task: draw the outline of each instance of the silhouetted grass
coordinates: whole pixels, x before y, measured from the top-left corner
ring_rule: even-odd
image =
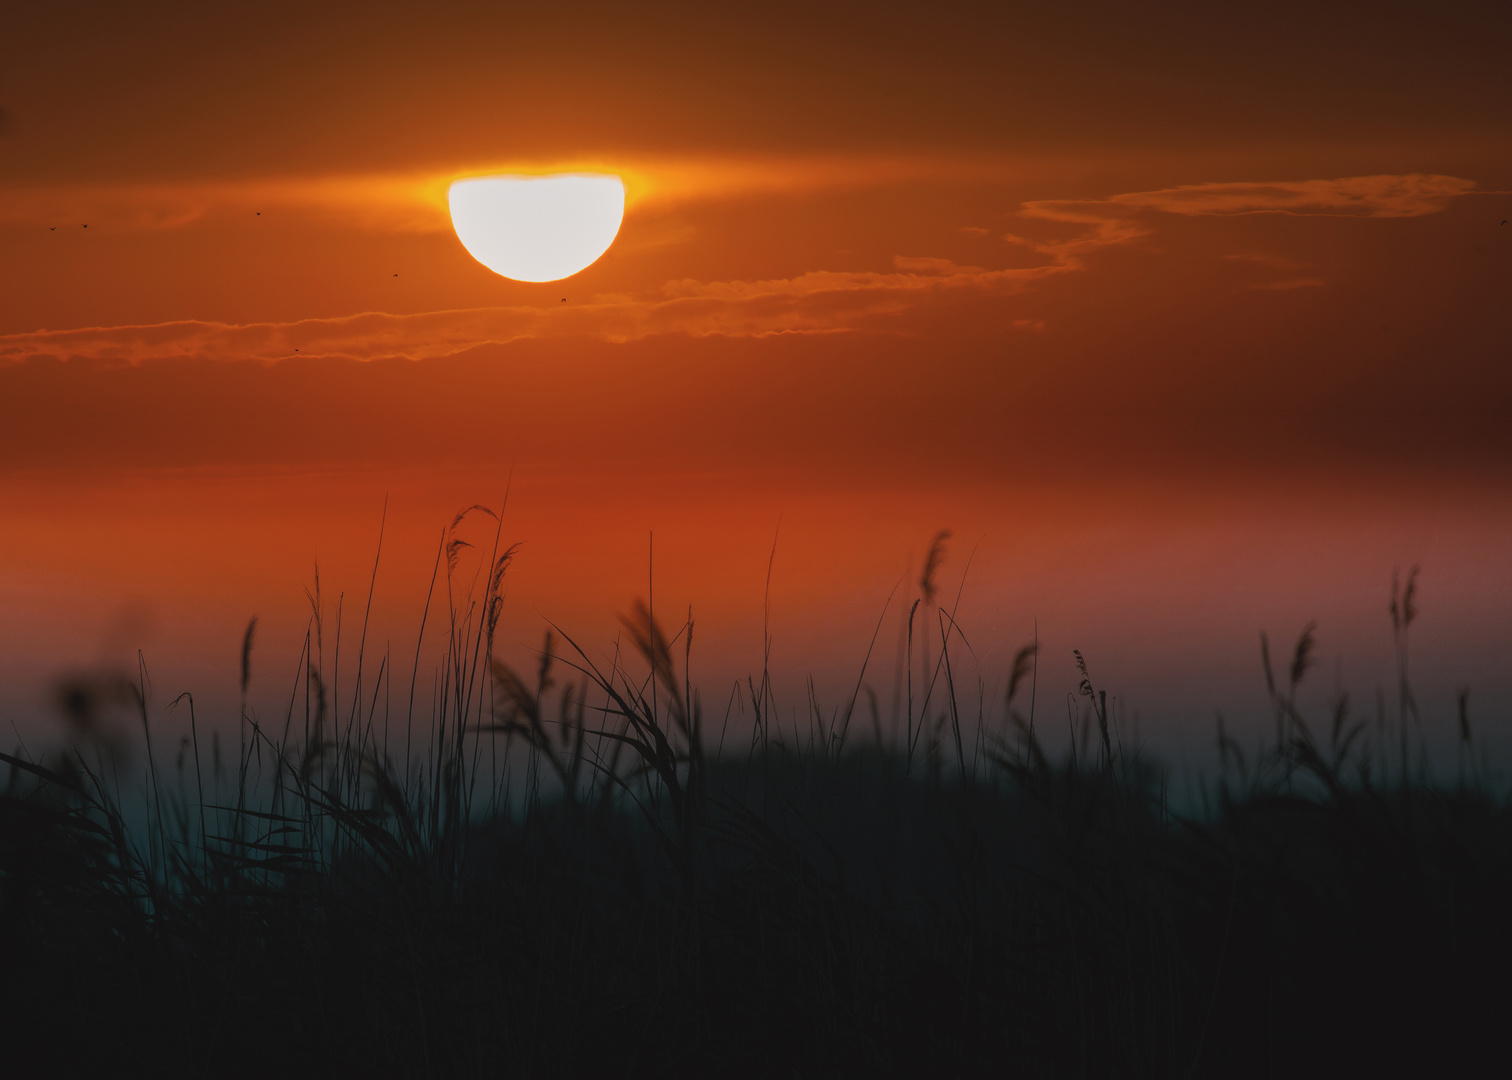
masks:
[[[7,1061],[199,1076],[325,1073],[407,1076],[1248,1076],[1416,1068],[1455,1072],[1500,1047],[1512,904],[1512,821],[1507,800],[1477,763],[1465,698],[1459,710],[1460,759],[1453,782],[1432,781],[1405,666],[1415,582],[1392,598],[1400,661],[1399,716],[1355,720],[1346,699],[1316,724],[1295,705],[1314,647],[1309,626],[1280,682],[1261,643],[1275,721],[1275,744],[1247,753],[1218,725],[1222,770],[1186,814],[1172,811],[1164,771],[1129,745],[1081,653],[1068,752],[1053,761],[1036,730],[1036,645],[1016,655],[1000,710],[955,683],[961,640],[950,613],[933,607],[937,538],[921,583],[940,636],[908,695],[904,741],[886,746],[873,698],[870,738],[850,734],[865,675],[846,708],[826,715],[813,697],[805,725],[783,724],[765,670],[741,687],[738,723],[712,730],[688,675],[693,620],[669,635],[646,602],[625,617],[620,646],[604,661],[560,631],[548,634],[533,672],[511,669],[492,650],[512,550],[495,543],[469,583],[458,529],[474,507],[443,534],[423,634],[445,635],[430,708],[414,713],[420,651],[405,688],[406,716],[386,716],[394,672],[386,655],[368,680],[363,639],[345,707],[337,698],[339,624],[329,680],[320,584],[287,713],[272,731],[246,711],[254,626],[242,647],[242,714],[235,762],[203,752],[192,698],[176,702],[181,739],[172,765],[160,755],[165,724],[149,717],[146,682],[76,683],[61,696],[71,747],[43,761],[13,753],[0,806],[0,927]],[[131,749],[100,717],[128,707],[141,725],[145,795],[128,816],[120,786]]]

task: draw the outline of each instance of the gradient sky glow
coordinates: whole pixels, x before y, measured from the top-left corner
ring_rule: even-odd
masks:
[[[1007,656],[1038,618],[1050,619],[1058,651],[1094,638],[1150,713],[1210,714],[1150,642],[1235,636],[1202,694],[1247,670],[1262,621],[1281,637],[1330,610],[1347,642],[1361,641],[1393,567],[1427,559],[1424,581],[1481,652],[1443,630],[1442,655],[1493,658],[1506,642],[1512,409],[1512,14],[1504,3],[1034,4],[536,4],[32,4],[6,14],[0,57],[0,624],[11,684],[141,639],[186,683],[208,678],[255,610],[297,640],[303,575],[316,557],[349,562],[355,595],[390,494],[399,638],[437,529],[460,504],[496,500],[514,482],[523,537],[540,551],[514,641],[534,640],[541,614],[577,616],[597,630],[643,585],[645,532],[666,533],[669,590],[731,632],[708,646],[721,675],[743,671],[772,536],[787,528],[789,666],[853,670],[823,642],[866,638],[891,587],[941,525],[958,532],[952,574],[980,544],[982,617]],[[471,258],[451,230],[445,192],[459,177],[601,171],[625,177],[626,215],[613,247],[579,275],[545,285],[501,279]]]

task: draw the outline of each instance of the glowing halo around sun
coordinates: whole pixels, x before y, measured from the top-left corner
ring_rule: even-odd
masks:
[[[625,187],[619,176],[600,174],[563,174],[547,176],[496,176],[458,180],[451,184],[448,196],[451,218],[458,237],[471,256],[494,272],[512,279],[531,282],[559,280],[580,272],[601,257],[616,238],[624,213]]]

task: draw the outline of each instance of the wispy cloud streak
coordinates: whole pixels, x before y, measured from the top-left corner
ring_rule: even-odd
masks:
[[[674,280],[644,292],[600,296],[566,307],[493,307],[408,314],[369,312],[334,318],[243,324],[201,321],[40,331],[0,336],[0,364],[40,357],[119,364],[178,359],[279,361],[297,356],[371,360],[394,357],[424,360],[524,338],[577,336],[622,342],[659,334],[751,336],[888,329],[889,319],[950,295],[1009,296],[1055,277],[1087,271],[1089,257],[1102,250],[1133,243],[1158,232],[1160,215],[1223,217],[1263,213],[1380,218],[1418,217],[1440,212],[1475,185],[1455,177],[1415,174],[1291,182],[1202,184],[1123,194],[1095,200],[1037,200],[1024,203],[1018,215],[1028,224],[1068,234],[1039,238],[1010,233],[1005,239],[1038,255],[1036,265],[991,269],[934,257],[896,257],[888,270],[860,271],[815,270],[783,278],[717,281]],[[1300,265],[1273,266],[1288,273],[1282,280],[1250,287],[1278,291],[1320,286],[1322,278],[1297,274]],[[1012,326],[1043,329],[1041,320],[1018,318]],[[1262,262],[1273,256],[1236,256]]]
[[[589,336],[616,342],[669,333],[757,336],[781,332],[819,333],[856,328],[875,317],[915,308],[926,296],[954,292],[1013,292],[1040,278],[1070,269],[1064,265],[990,270],[937,259],[899,259],[891,272],[813,272],[784,279],[715,282],[673,281],[647,294],[598,297],[573,307],[493,307],[406,314],[370,312],[336,318],[243,324],[191,320],[148,325],[49,330],[0,336],[0,363],[44,357],[124,364],[170,359],[198,359],[275,361],[300,356],[372,360],[391,357],[431,359],[483,345],[536,337]]]

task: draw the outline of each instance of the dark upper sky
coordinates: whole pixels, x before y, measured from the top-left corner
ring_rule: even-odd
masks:
[[[942,149],[1037,154],[1052,152],[1179,153],[1313,143],[1438,148],[1460,161],[1494,153],[1512,106],[1511,13],[1499,3],[1048,4],[1015,2],[857,3],[568,3],[549,4],[39,3],[10,5],[0,40],[0,101],[9,115],[0,170],[4,182],[449,166],[497,156],[501,144],[524,156],[604,151]]]

